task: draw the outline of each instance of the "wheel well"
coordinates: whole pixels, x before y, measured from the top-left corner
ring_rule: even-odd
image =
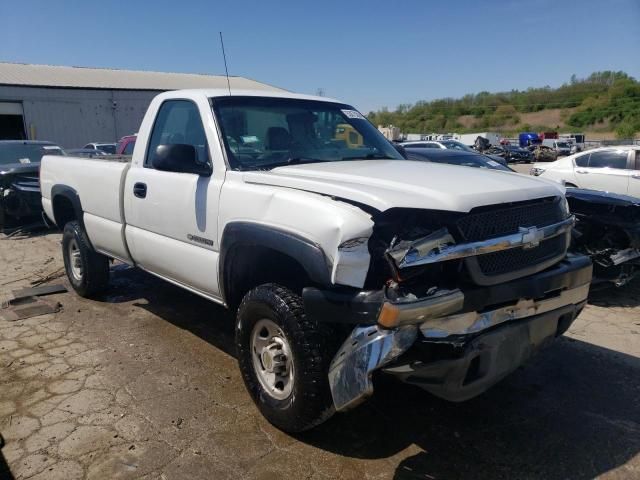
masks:
[[[62,230],[67,223],[74,220],[78,220],[75,209],[70,199],[63,195],[58,195],[54,197],[52,201],[54,218],[57,225]]]
[[[277,283],[287,287],[300,295],[303,288],[312,284],[303,266],[292,257],[270,248],[250,245],[238,245],[231,248],[225,257],[222,276],[225,300],[229,307],[236,308],[246,293],[253,288],[264,283]]]

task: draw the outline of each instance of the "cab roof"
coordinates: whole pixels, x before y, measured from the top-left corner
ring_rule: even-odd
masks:
[[[159,95],[165,98],[178,98],[181,96],[205,96],[209,98],[228,97],[228,96],[237,97],[243,97],[250,96],[276,98],[285,98],[320,101],[336,103],[345,103],[338,100],[330,98],[310,95],[293,93],[284,91],[254,90],[237,89],[231,88],[231,96],[228,89],[218,88],[213,89],[188,89],[169,91]]]

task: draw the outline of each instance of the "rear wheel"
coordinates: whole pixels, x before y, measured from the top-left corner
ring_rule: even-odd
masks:
[[[287,432],[298,432],[310,429],[328,419],[335,412],[328,382],[328,369],[335,350],[332,346],[335,342],[328,325],[315,323],[306,317],[300,296],[285,287],[275,284],[264,284],[253,289],[245,296],[238,310],[236,332],[236,342],[239,364],[245,384],[252,398],[263,415],[270,423]]]
[[[65,225],[63,233],[62,243],[64,263],[67,276],[72,287],[81,297],[89,297],[103,290],[107,287],[109,279],[109,262],[107,257],[96,252],[90,245],[85,232],[77,221],[72,221]]]

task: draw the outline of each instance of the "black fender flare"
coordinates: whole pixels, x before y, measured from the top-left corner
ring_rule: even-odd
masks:
[[[62,230],[65,226],[61,223],[61,219],[57,218],[55,208],[55,201],[57,197],[63,197],[69,200],[73,208],[76,217],[82,228],[85,229],[83,218],[83,211],[79,195],[76,190],[69,186],[60,184],[55,184],[51,190],[51,196],[52,208],[54,216],[54,220],[58,228]]]
[[[290,257],[299,263],[313,283],[327,286],[331,284],[331,278],[332,264],[319,244],[297,234],[275,227],[256,223],[239,221],[228,223],[224,229],[220,245],[219,270],[218,274],[220,290],[227,300],[227,285],[229,284],[230,274],[225,267],[227,256],[231,249],[238,246],[249,247],[253,246],[268,248],[286,255]]]

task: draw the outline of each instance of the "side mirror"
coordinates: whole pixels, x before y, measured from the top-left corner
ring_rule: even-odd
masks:
[[[158,170],[163,171],[168,171],[180,173],[190,173],[205,176],[209,176],[213,173],[210,164],[199,162],[196,150],[193,145],[183,144],[168,144],[157,146],[151,161],[153,167]]]

